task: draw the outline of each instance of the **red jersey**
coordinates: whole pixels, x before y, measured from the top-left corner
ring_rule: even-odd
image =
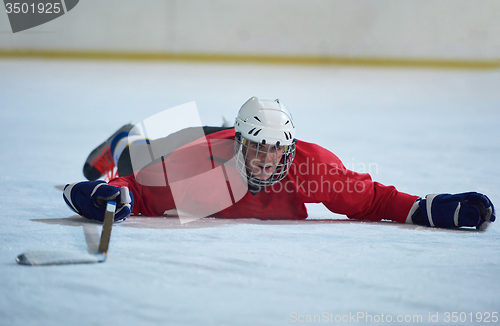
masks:
[[[322,203],[332,212],[345,215],[350,218],[378,221],[384,219],[404,223],[412,205],[418,197],[397,191],[394,186],[385,186],[372,180],[369,174],[355,172],[347,169],[336,155],[318,145],[297,140],[295,157],[286,177],[278,183],[267,187],[254,195],[248,191],[231,160],[234,154],[235,129],[229,129],[208,135],[173,152],[161,162],[132,175],[111,180],[109,184],[115,186],[127,186],[134,196],[134,205],[132,213],[136,215],[160,216],[169,210],[181,207],[189,208],[193,214],[208,212],[210,217],[227,218],[293,219],[307,219],[306,203]]]

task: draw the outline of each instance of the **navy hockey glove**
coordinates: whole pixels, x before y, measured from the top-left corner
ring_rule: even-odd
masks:
[[[132,194],[127,187],[118,187],[112,186],[101,180],[95,181],[88,181],[70,184],[66,185],[63,193],[63,197],[67,205],[76,213],[87,218],[100,221],[104,220],[106,206],[108,201],[115,201],[117,205],[116,213],[114,218],[115,222],[124,220],[130,216],[134,203]]]
[[[411,216],[413,224],[446,228],[452,228],[464,226],[469,227],[475,227],[478,229],[485,229],[491,222],[495,221],[495,213],[494,206],[487,196],[476,192],[467,192],[469,193],[451,194],[440,194],[428,195],[423,199],[419,199],[414,206],[416,209]]]

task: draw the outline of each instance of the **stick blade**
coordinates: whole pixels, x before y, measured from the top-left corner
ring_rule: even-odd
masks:
[[[97,263],[104,262],[106,258],[106,254],[92,254],[79,252],[63,251],[33,251],[24,253],[18,256],[16,260],[17,263],[23,265],[35,266],[40,265],[55,265],[76,264],[80,264]]]

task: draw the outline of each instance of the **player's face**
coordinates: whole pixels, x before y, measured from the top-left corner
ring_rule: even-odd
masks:
[[[268,180],[273,174],[282,160],[284,151],[284,146],[266,145],[248,141],[248,146],[246,146],[246,157],[245,161],[248,173],[255,178],[262,180]]]

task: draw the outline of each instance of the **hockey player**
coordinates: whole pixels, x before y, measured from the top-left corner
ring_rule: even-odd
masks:
[[[115,220],[123,220],[131,215],[160,216],[170,209],[182,210],[193,216],[209,216],[222,218],[307,219],[306,203],[322,203],[331,211],[355,219],[378,221],[383,219],[432,227],[454,228],[463,226],[484,229],[495,220],[494,206],[487,196],[474,192],[455,194],[438,194],[419,197],[397,191],[395,187],[374,182],[368,174],[348,170],[334,154],[318,145],[295,139],[295,124],[289,111],[281,101],[261,100],[254,97],[243,104],[236,117],[234,128],[203,127],[204,137],[190,128],[152,142],[140,140],[141,135],[133,135],[132,125],[125,126],[92,152],[84,167],[84,174],[90,181],[69,184],[65,188],[63,197],[71,209],[84,217],[103,221],[105,201],[112,200],[119,202]],[[134,165],[133,153],[149,153],[155,142],[163,144],[164,155],[159,160],[144,164],[139,171]],[[118,175],[107,183],[97,179],[113,170],[117,165]],[[130,196],[125,196],[124,192],[130,192]]]

